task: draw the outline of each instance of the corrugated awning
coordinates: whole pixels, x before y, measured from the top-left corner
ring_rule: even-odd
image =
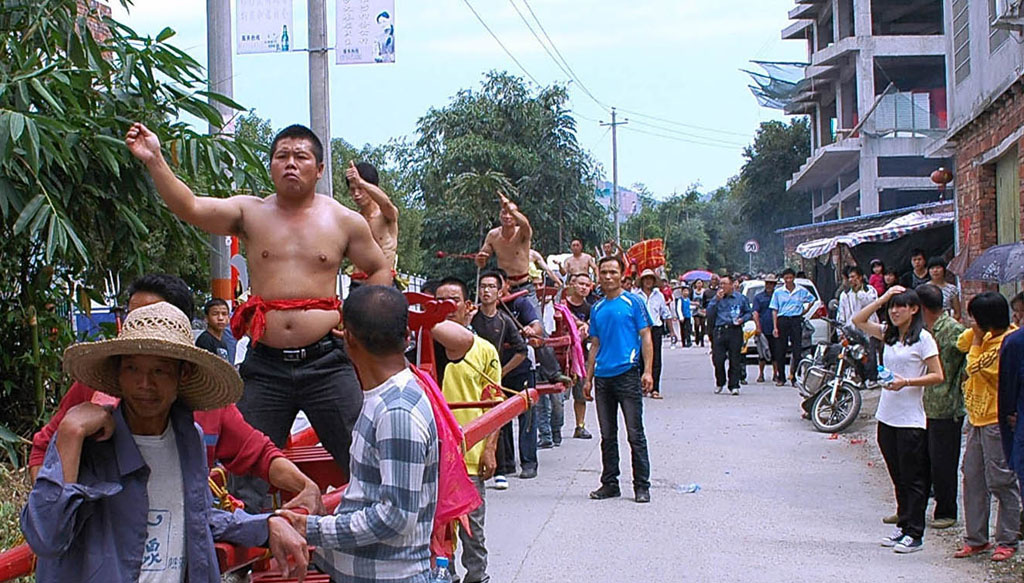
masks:
[[[865,243],[874,242],[885,242],[895,240],[914,232],[929,228],[954,223],[954,212],[946,212],[927,215],[920,212],[914,212],[892,220],[884,225],[829,238],[823,238],[805,242],[797,246],[796,251],[799,255],[809,259],[825,255],[840,244],[852,247]]]

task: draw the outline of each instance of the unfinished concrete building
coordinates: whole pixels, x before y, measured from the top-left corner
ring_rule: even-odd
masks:
[[[788,17],[795,22],[782,32],[783,39],[803,39],[808,45],[808,65],[796,96],[786,107],[787,114],[807,114],[811,119],[812,155],[787,184],[788,190],[811,193],[811,223],[817,223],[872,214],[936,202],[943,196],[928,176],[941,165],[950,168],[950,159],[924,157],[930,145],[941,139],[947,128],[947,47],[943,0],[797,0]]]

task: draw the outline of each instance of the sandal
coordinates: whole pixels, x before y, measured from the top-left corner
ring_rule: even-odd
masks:
[[[1014,556],[1017,550],[1015,547],[1003,546],[1000,545],[996,547],[991,557],[992,561],[996,562],[1008,560]]]
[[[991,547],[991,543],[986,542],[985,544],[974,546],[966,544],[958,551],[953,554],[953,558],[966,558],[985,552]]]
[[[662,399],[662,397],[658,391],[653,391],[655,392],[651,393],[651,398],[654,399]]]

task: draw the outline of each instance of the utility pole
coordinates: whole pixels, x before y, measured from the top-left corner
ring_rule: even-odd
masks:
[[[233,80],[231,9],[230,0],[207,0],[207,23],[208,87],[210,91],[229,97],[233,97]],[[231,302],[235,298],[231,284],[230,249],[227,236],[210,235],[209,242],[211,246],[210,260],[211,284],[212,296]],[[220,112],[222,120],[233,114],[229,108],[211,99],[209,103]],[[208,131],[212,134],[219,132],[233,132],[233,126],[221,129],[211,124]]]
[[[317,185],[317,191],[333,197],[331,142],[329,97],[330,89],[329,84],[327,18],[325,0],[308,0],[308,29],[309,45],[308,54],[310,111],[311,129],[323,141],[325,170]]]
[[[600,122],[600,126],[611,127],[612,141],[612,161],[613,183],[612,203],[615,231],[615,240],[617,245],[621,246],[621,234],[619,212],[620,204],[618,188],[617,165],[617,142],[616,129],[618,125],[624,125],[628,123],[628,118],[618,123],[616,120],[616,107],[611,107],[611,123]]]

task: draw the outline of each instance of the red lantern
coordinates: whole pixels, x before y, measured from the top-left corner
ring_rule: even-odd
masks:
[[[944,167],[941,167],[931,173],[930,177],[933,183],[937,184],[940,194],[944,192],[947,184],[952,181],[953,177],[952,173]]]

